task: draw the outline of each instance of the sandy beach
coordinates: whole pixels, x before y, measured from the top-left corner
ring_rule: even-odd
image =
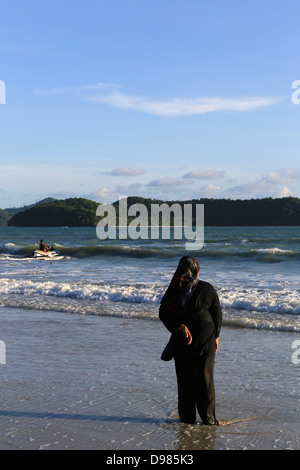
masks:
[[[225,425],[213,428],[179,423],[177,412],[177,394],[173,362],[165,363],[160,360],[160,354],[169,335],[159,321],[87,315],[82,315],[9,308],[0,308],[1,340],[6,344],[6,364],[0,364],[1,385],[2,389],[0,412],[1,432],[0,449],[73,449],[134,450],[267,449],[300,449],[299,402],[299,365],[292,363],[292,342],[300,338],[298,334],[247,329],[223,328],[216,360],[215,378],[217,402],[217,416]]]

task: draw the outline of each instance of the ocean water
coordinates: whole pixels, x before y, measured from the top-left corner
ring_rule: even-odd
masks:
[[[300,325],[299,255],[300,227],[205,227],[205,247],[192,253],[198,258],[201,268],[200,277],[214,285],[220,297],[224,319],[216,361],[215,380],[218,418],[227,425],[211,430],[201,426],[184,425],[178,422],[176,377],[173,364],[160,361],[160,355],[170,335],[158,319],[159,303],[182,255],[186,255],[185,240],[98,240],[95,228],[0,228],[0,293],[1,339],[6,345],[6,365],[1,364],[0,371],[3,397],[0,412],[3,438],[0,443],[0,448],[25,449],[161,449],[189,450],[196,449],[299,449],[299,353],[293,347],[294,342],[298,344]],[[59,260],[37,260],[29,257],[41,238],[56,247],[65,257]],[[297,361],[292,360],[293,352]]]
[[[33,310],[62,312],[67,314],[96,315],[157,320],[159,303],[181,256],[188,254],[185,248],[185,240],[101,240],[96,237],[96,228],[29,228],[1,227],[0,232],[0,307],[14,307]],[[201,250],[191,252],[199,261],[201,268],[199,277],[213,284],[219,294],[224,316],[224,325],[240,328],[262,329],[276,331],[300,332],[300,271],[299,267],[300,253],[300,227],[205,227],[205,245]],[[38,260],[28,257],[37,246],[42,237],[46,243],[53,244],[64,255],[64,259],[48,261]]]

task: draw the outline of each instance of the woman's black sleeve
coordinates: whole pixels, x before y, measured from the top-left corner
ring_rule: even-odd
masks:
[[[211,301],[210,312],[215,325],[215,331],[216,337],[219,337],[220,332],[222,323],[222,310],[220,304],[219,298],[217,293],[213,287],[212,285],[211,288]]]
[[[159,317],[160,319],[168,330],[172,334],[176,332],[181,325],[182,323],[178,317],[167,310],[164,305],[164,302],[162,302],[159,309]]]

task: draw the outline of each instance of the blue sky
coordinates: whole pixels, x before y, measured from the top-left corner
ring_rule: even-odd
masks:
[[[0,208],[29,204],[45,197],[87,197],[100,202],[111,202],[122,196],[138,195],[168,200],[206,197],[240,199],[267,197],[300,196],[299,134],[300,106],[292,102],[292,83],[300,79],[299,41],[300,37],[300,4],[298,0],[108,0],[65,0],[46,2],[35,0],[1,0],[0,61],[0,79],[5,85],[5,104],[0,103]]]

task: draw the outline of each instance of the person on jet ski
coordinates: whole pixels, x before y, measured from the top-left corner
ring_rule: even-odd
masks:
[[[40,240],[40,244],[39,249],[42,251],[53,251],[55,250],[54,246],[50,246],[46,245],[45,244],[43,240]]]
[[[44,242],[45,241],[41,240],[40,241],[39,249],[42,251],[47,251],[47,247]]]

